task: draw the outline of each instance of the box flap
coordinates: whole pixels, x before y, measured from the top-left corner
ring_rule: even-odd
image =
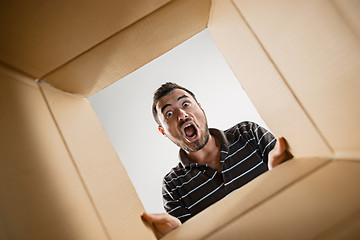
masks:
[[[47,102],[76,166],[79,173],[80,174],[98,212],[106,227],[111,239],[156,239],[150,228],[146,228],[140,217],[144,209],[128,176],[99,121],[88,100],[73,94],[65,93],[49,86],[42,84],[41,88],[44,93]]]
[[[287,83],[283,75],[266,51],[260,41],[251,30],[236,7],[231,1],[213,1],[211,14],[209,22],[209,30],[229,65],[257,109],[259,113],[274,134],[279,137],[284,136],[290,144],[291,151],[295,157],[304,157],[319,156],[328,157],[332,155],[332,151],[296,96]]]
[[[360,162],[348,161],[333,161],[309,176],[265,202],[260,206],[222,228],[205,239],[235,239],[234,236],[240,236],[245,239],[267,239],[270,235],[272,239],[330,239],[350,239],[357,239],[360,233],[359,223],[360,195],[358,183],[360,182]]]
[[[85,51],[86,51],[162,6],[171,0],[111,0],[103,1],[99,0],[81,1],[0,1],[0,61],[9,65],[35,78],[39,78],[59,67]]]
[[[277,0],[263,1],[233,0],[236,6],[274,63],[303,108],[307,115],[333,152],[345,152],[355,157],[359,155],[360,149],[360,142],[357,138],[360,134],[360,93],[360,43],[358,33],[360,22],[360,18],[354,16],[354,12],[360,13],[360,4],[350,0],[342,1],[338,5],[329,0],[318,1],[306,0],[287,1]],[[301,139],[307,141],[309,137]]]
[[[180,228],[169,234],[163,239],[204,239],[215,234],[223,228],[250,212],[263,204],[267,201],[286,189],[291,188],[293,184],[303,179],[329,164],[330,160],[317,158],[301,159],[291,160],[258,177],[252,181],[190,219]],[[206,225],[206,228],[199,228],[200,225]],[[217,239],[235,239],[227,237]],[[234,235],[238,239],[240,234]],[[249,226],[245,224],[244,226]]]
[[[168,4],[108,39],[82,55],[48,75],[43,80],[62,90],[87,97],[106,87],[168,51],[202,30],[207,26],[209,12],[211,0],[174,0]]]
[[[0,130],[1,134],[0,143],[0,204],[1,212],[0,217],[1,237],[5,235],[4,239],[99,239],[108,239],[107,235],[79,175],[65,146],[62,138],[45,102],[37,83],[32,79],[10,70],[0,65]]]

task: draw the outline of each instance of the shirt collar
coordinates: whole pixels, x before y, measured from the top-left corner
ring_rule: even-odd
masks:
[[[210,128],[209,130],[210,134],[215,136],[219,138],[221,142],[220,152],[221,151],[228,151],[229,142],[225,135],[224,131],[219,130],[214,128]],[[179,159],[181,164],[183,168],[185,168],[191,165],[192,163],[190,159],[187,156],[186,152],[182,149],[180,149],[179,152]]]

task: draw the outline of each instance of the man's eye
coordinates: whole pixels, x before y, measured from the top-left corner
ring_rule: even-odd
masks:
[[[167,113],[166,111],[165,117],[168,118],[172,116],[173,112],[172,111],[168,111]]]
[[[184,102],[183,105],[183,107],[186,107],[190,105],[190,102]]]

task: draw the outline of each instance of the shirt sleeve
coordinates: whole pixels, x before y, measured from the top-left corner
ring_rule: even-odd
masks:
[[[273,149],[276,143],[276,139],[271,132],[266,129],[255,123],[251,123],[251,129],[256,141],[257,146],[262,157],[265,163],[268,163],[268,156],[269,152]]]
[[[164,179],[162,190],[163,198],[164,208],[167,213],[177,218],[183,223],[187,220],[192,217],[192,215],[188,209],[185,206],[182,201],[177,195],[178,195]]]

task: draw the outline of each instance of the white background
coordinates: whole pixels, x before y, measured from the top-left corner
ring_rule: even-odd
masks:
[[[216,46],[207,29],[192,38],[107,88],[90,97],[89,100],[97,114],[108,136],[120,158],[147,212],[164,212],[162,201],[161,185],[163,176],[174,166],[178,163],[178,147],[158,132],[156,123],[153,119],[151,110],[153,93],[163,83],[170,81],[175,82],[187,88],[193,92],[204,109],[208,119],[209,128],[218,128],[224,130],[244,120],[254,121],[267,128],[265,124],[258,114]]]

